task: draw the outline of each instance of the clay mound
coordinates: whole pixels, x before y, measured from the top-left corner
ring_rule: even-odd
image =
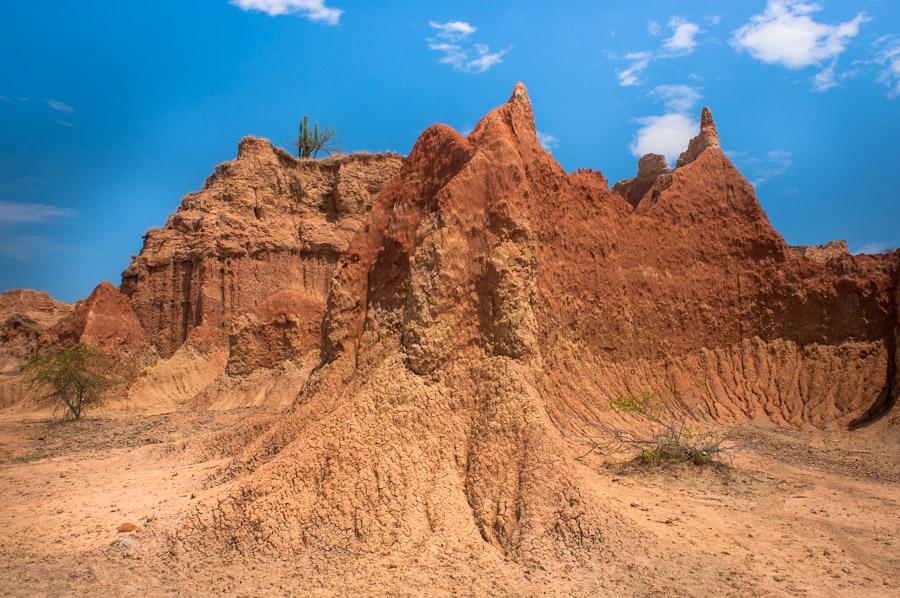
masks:
[[[291,290],[302,294],[323,307],[333,267],[367,217],[375,194],[398,170],[403,159],[394,154],[355,154],[316,160],[299,160],[263,139],[248,137],[241,141],[237,159],[218,166],[201,191],[187,195],[163,227],[147,231],[142,249],[122,275],[122,291],[129,296],[137,316],[160,355],[169,357],[186,341],[192,330],[201,325],[227,332],[232,322],[280,291]]]
[[[127,297],[107,281],[103,281],[94,290],[88,298],[77,303],[71,313],[57,322],[44,333],[41,341],[50,344],[81,343],[111,352],[134,352],[149,349],[149,343]]]
[[[43,328],[49,327],[72,310],[71,305],[55,299],[45,292],[26,289],[11,289],[0,293],[0,321],[4,321],[15,315],[20,315],[32,320],[39,326]]]
[[[546,155],[537,141],[527,95],[520,85],[510,102],[484,118],[468,140],[444,125],[424,132],[397,177],[382,190],[367,228],[355,238],[333,281],[324,325],[323,356],[326,364],[311,376],[293,412],[236,458],[229,475],[237,478],[212,510],[201,509],[175,536],[175,547],[226,546],[245,553],[291,549],[316,557],[338,558],[425,545],[478,550],[485,543],[514,558],[574,562],[604,546],[603,531],[616,528],[582,484],[568,452],[548,416],[536,380],[540,362],[534,313],[534,239],[520,210],[528,200],[526,167]]]
[[[842,258],[820,263],[796,256],[769,224],[750,186],[720,149],[710,111],[704,110],[701,131],[650,205],[638,211],[593,171],[566,174],[538,142],[527,92],[519,83],[507,103],[486,115],[467,139],[442,124],[425,130],[397,175],[380,192],[366,227],[360,230],[336,266],[322,327],[321,366],[309,376],[292,410],[264,434],[248,429],[247,443],[220,480],[226,482],[172,532],[172,549],[202,554],[224,550],[248,554],[299,554],[333,564],[336,559],[401,552],[491,551],[512,560],[556,566],[597,559],[628,526],[608,514],[576,465],[565,437],[612,418],[608,398],[648,390],[686,407],[699,400],[705,417],[727,422],[763,415],[780,422],[827,426],[867,423],[892,407],[896,380],[898,254]]]
[[[44,331],[72,311],[72,306],[57,300],[43,292],[24,289],[14,289],[0,293],[0,408],[4,408],[19,401],[28,392],[21,374],[22,368],[33,354]]]

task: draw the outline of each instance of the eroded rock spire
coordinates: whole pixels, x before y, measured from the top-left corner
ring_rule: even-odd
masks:
[[[692,162],[698,157],[701,152],[710,147],[719,147],[720,145],[716,126],[709,108],[703,107],[701,112],[700,131],[698,135],[691,139],[687,149],[679,157],[675,168],[683,166]]]

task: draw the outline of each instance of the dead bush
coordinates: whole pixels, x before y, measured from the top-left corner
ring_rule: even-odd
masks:
[[[615,455],[627,451],[637,452],[634,460],[642,464],[659,466],[683,463],[692,463],[696,465],[706,465],[730,455],[738,448],[730,438],[731,430],[717,430],[709,429],[701,431],[690,425],[693,419],[694,408],[682,408],[674,403],[660,400],[656,395],[645,391],[638,397],[631,395],[620,396],[610,400],[611,406],[620,413],[635,415],[639,420],[633,428],[622,427],[602,427],[594,434],[581,437],[590,443],[590,449],[578,458],[582,459],[595,452],[607,455]]]

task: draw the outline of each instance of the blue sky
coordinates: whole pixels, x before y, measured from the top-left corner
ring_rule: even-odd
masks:
[[[286,147],[303,113],[341,130],[344,150],[395,150],[406,154],[425,127],[439,121],[465,131],[492,107],[506,100],[516,80],[525,81],[535,106],[538,129],[560,163],[569,171],[583,166],[602,170],[612,181],[634,175],[637,153],[654,150],[671,156],[685,146],[703,104],[712,108],[724,147],[755,186],[771,220],[791,244],[847,239],[852,251],[896,248],[900,242],[900,149],[900,6],[893,0],[799,2],[794,0],[573,2],[291,0],[17,1],[0,2],[0,288],[38,287],[68,301],[83,297],[103,278],[116,283],[147,228],[161,225],[186,193],[200,188],[216,164],[234,157],[239,138],[253,133]]]

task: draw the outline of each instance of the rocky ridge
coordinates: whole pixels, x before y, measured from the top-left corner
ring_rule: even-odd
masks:
[[[891,410],[896,385],[898,253],[817,261],[795,254],[770,224],[751,187],[720,149],[711,113],[704,109],[701,131],[672,172],[645,174],[669,177],[651,202],[639,210],[592,171],[565,172],[539,144],[527,90],[519,83],[508,102],[486,115],[467,138],[443,124],[425,130],[398,172],[379,192],[370,216],[336,264],[323,319],[320,363],[301,387],[293,408],[262,434],[254,426],[244,441],[230,433],[228,443],[240,446],[216,491],[171,532],[171,550],[202,554],[225,549],[242,554],[295,553],[324,562],[405,551],[474,554],[486,545],[516,563],[575,566],[614,548],[614,539],[628,535],[628,525],[604,511],[601,500],[583,482],[567,440],[620,417],[607,404],[608,397],[650,391],[704,419],[731,423],[761,416],[785,425],[861,426]]]
[[[637,176],[613,186],[597,171],[565,172],[538,142],[529,92],[518,83],[508,101],[486,115],[467,138],[444,124],[424,130],[406,160],[392,155],[356,155],[317,161],[297,160],[262,139],[244,139],[237,159],[219,166],[200,192],[188,195],[163,228],[148,232],[141,253],[123,274],[121,293],[106,282],[49,331],[48,338],[85,340],[107,346],[147,346],[163,356],[134,386],[146,401],[158,400],[166,381],[172,405],[214,406],[275,396],[288,408],[274,425],[249,424],[212,440],[208,450],[233,457],[193,510],[166,530],[167,550],[197,554],[296,554],[324,564],[398,551],[469,555],[484,551],[527,566],[575,567],[604,554],[630,533],[627,523],[609,514],[575,462],[571,440],[619,419],[607,399],[648,391],[708,422],[729,423],[762,417],[781,425],[861,428],[892,412],[897,394],[900,253],[851,257],[840,244],[818,250],[791,248],[771,226],[750,185],[722,151],[711,111],[703,108],[700,131],[671,170],[658,155],[640,158]]]
[[[337,260],[366,219],[374,194],[400,167],[401,157],[390,154],[357,154],[330,157],[323,160],[299,160],[263,139],[248,137],[241,141],[236,160],[219,165],[201,191],[187,195],[163,228],[148,230],[142,249],[122,275],[122,290],[131,300],[138,318],[153,344],[163,356],[171,356],[199,325],[220,332],[223,344],[232,320],[257,307],[275,292],[295,289],[314,303],[324,305],[331,273]]]

